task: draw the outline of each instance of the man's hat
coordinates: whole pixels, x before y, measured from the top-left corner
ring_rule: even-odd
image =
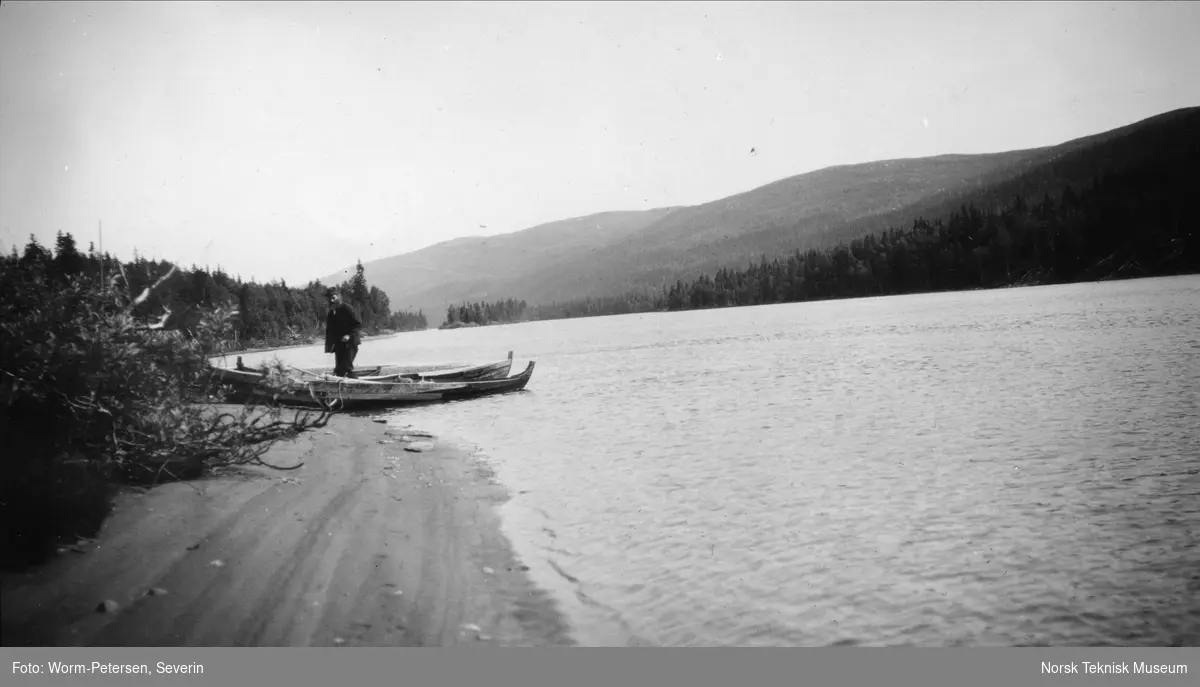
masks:
[[[325,298],[329,298],[337,294],[337,291],[333,288],[331,287],[326,289],[325,294]]]

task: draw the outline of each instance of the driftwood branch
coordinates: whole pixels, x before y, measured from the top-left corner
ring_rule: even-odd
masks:
[[[120,277],[124,281],[127,291],[132,289],[131,283],[128,278],[127,273],[123,264],[121,261],[117,261],[117,265],[120,271]],[[132,293],[129,294],[132,296]]]
[[[161,330],[165,329],[167,323],[172,314],[171,309],[167,306],[163,307],[164,312],[160,318],[156,321],[151,322],[143,328],[147,330]]]
[[[330,417],[329,413],[298,410],[289,421],[274,411],[254,418],[245,411],[238,415],[228,412],[220,412],[208,416],[195,431],[175,436],[168,443],[166,437],[155,437],[136,428],[126,427],[112,435],[113,442],[120,447],[115,454],[130,476],[139,482],[158,483],[166,476],[174,482],[196,476],[212,468],[239,465],[257,465],[280,471],[294,471],[304,466],[303,461],[296,465],[277,465],[264,460],[266,453],[277,442],[325,425]],[[174,472],[173,468],[183,469],[183,473]]]
[[[142,303],[158,288],[163,284],[172,276],[176,273],[178,267],[173,265],[169,271],[148,287],[127,306],[130,311]]]

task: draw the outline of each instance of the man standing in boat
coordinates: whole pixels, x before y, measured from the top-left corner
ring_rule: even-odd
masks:
[[[326,291],[329,307],[327,318],[325,352],[335,354],[335,376],[354,378],[353,367],[360,342],[359,331],[362,323],[349,305],[342,302],[340,294],[331,288]]]

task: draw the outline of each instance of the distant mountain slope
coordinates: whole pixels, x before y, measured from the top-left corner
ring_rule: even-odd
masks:
[[[1046,195],[1057,197],[1067,185],[1079,189],[1092,183],[1098,175],[1117,173],[1149,164],[1168,164],[1181,156],[1195,160],[1200,139],[1200,108],[1187,108],[1166,113],[1124,127],[1044,149],[1010,167],[1004,167],[978,177],[965,184],[945,189],[893,210],[835,224],[820,232],[800,237],[791,229],[770,230],[711,244],[677,260],[690,265],[689,276],[710,272],[718,267],[744,267],[748,261],[801,249],[826,248],[893,227],[907,228],[918,218],[945,217],[968,202],[979,208],[998,209],[1019,195],[1030,201],[1039,200]]]
[[[432,324],[437,324],[447,305],[464,299],[505,298],[512,294],[495,292],[495,286],[551,265],[563,262],[623,239],[673,212],[672,207],[643,211],[609,212],[548,223],[518,232],[488,237],[465,237],[441,243],[411,253],[363,262],[367,280],[387,293],[393,309],[420,308],[425,310]],[[320,279],[325,284],[341,283],[353,274],[353,266]]]
[[[1049,155],[1047,148],[986,155],[956,155],[888,161],[833,167],[785,179],[739,195],[673,212],[625,241],[594,251],[584,259],[546,266],[501,288],[533,302],[545,300],[545,293],[556,299],[614,294],[636,287],[656,288],[661,282],[691,277],[719,266],[744,266],[746,261],[780,249],[781,244],[791,250],[818,245],[824,236],[850,223],[908,206],[921,199],[944,193],[962,194],[980,186],[983,178],[1010,178]]]
[[[910,223],[919,216],[934,217],[948,214],[968,201],[981,208],[999,208],[1019,195],[1029,200],[1047,195],[1056,196],[1068,185],[1077,188],[1090,184],[1100,175],[1118,173],[1150,164],[1165,163],[1181,155],[1194,155],[1200,129],[1200,107],[1173,111],[1107,132],[1071,141],[1046,149],[1044,153],[1022,164],[1021,169],[983,175],[970,189],[933,194],[913,204],[857,222],[848,223],[829,232],[823,241],[829,245],[892,227]]]
[[[611,295],[694,277],[722,267],[744,267],[749,261],[803,249],[826,247],[893,226],[910,226],[915,218],[945,215],[966,201],[984,208],[1005,203],[1018,194],[1033,199],[1060,193],[1064,185],[1082,186],[1102,173],[1117,171],[1180,152],[1179,146],[1195,141],[1200,108],[1188,108],[1153,117],[1121,128],[1045,148],[981,155],[950,155],[832,167],[784,179],[753,190],[697,206],[634,212],[607,213],[553,223],[503,236],[454,240],[405,255],[365,264],[369,281],[389,293],[394,308],[420,306],[436,327],[449,303],[514,297],[534,304],[590,296]]]
[[[698,206],[633,212],[612,212],[550,223],[508,235],[457,239],[399,256],[363,263],[369,282],[388,292],[393,308],[420,308],[437,325],[449,303],[513,297],[535,303],[594,294],[622,292],[635,285],[656,286],[666,279],[689,275],[697,268],[740,255],[723,256],[711,248],[767,231],[782,230],[800,237],[818,234],[844,222],[897,207],[949,187],[957,188],[986,173],[1013,168],[1039,152],[1035,150],[972,156],[950,156],[833,167],[781,180],[747,192]],[[338,283],[351,275],[351,267],[322,279],[324,283]]]

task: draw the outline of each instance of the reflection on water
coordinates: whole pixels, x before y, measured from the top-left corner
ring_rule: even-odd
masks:
[[[1197,645],[1200,633],[1200,278],[1179,278],[576,320],[402,335],[363,346],[360,361],[488,360],[512,350],[539,363],[526,392],[395,412],[395,419],[473,443],[516,495],[504,511],[517,548],[540,580],[562,597],[583,643],[678,645],[1019,645]],[[286,353],[302,365],[323,361],[319,349]]]

